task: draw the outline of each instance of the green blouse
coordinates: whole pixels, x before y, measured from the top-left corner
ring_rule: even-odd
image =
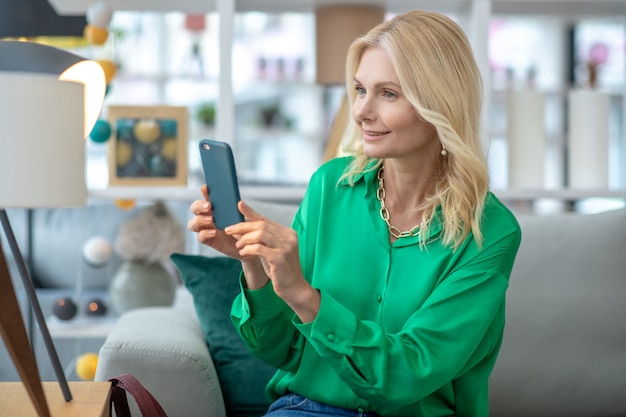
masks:
[[[387,228],[379,213],[380,206],[376,196],[376,171],[361,174],[353,186],[337,182],[349,161],[347,157],[330,160],[314,174],[293,223],[299,238],[299,248],[304,277],[321,293],[321,305],[316,320],[303,324],[293,312],[273,291],[271,283],[258,290],[245,290],[242,277],[242,292],[234,301],[231,312],[233,323],[252,353],[279,369],[267,386],[267,394],[271,401],[288,392],[294,392],[316,401],[344,408],[375,412],[383,416],[488,416],[488,383],[502,340],[505,317],[505,291],[521,237],[519,225],[509,210],[490,192],[487,197],[482,225],[484,246],[479,250],[471,233],[456,252],[440,243],[441,224],[432,224],[427,248],[420,248],[417,237],[401,238],[390,244]]]

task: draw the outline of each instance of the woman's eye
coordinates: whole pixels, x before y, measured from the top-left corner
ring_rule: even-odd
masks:
[[[386,90],[383,95],[384,95],[385,98],[395,98],[398,96],[394,93]]]
[[[365,93],[365,89],[361,86],[357,86],[355,87],[355,91],[356,91],[358,95],[364,95]]]

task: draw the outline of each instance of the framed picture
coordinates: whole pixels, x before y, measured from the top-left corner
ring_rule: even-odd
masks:
[[[187,186],[187,131],[188,121],[187,108],[180,106],[124,106],[110,105],[108,109],[108,116],[112,129],[112,134],[109,144],[109,184],[113,186],[127,185],[132,186]]]

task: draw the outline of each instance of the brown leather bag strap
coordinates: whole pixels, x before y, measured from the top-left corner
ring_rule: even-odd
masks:
[[[122,388],[118,386],[113,385],[111,389],[111,394],[110,398],[111,410],[115,409],[115,415],[118,417],[131,417],[131,415],[126,395],[126,391]],[[109,417],[112,415],[110,412]],[[113,382],[113,379],[110,380]]]
[[[168,417],[158,402],[146,388],[141,383],[137,378],[130,374],[122,374],[108,380],[112,383],[110,404],[115,408],[116,417],[131,417],[127,399],[127,393],[133,397],[141,413],[142,417]]]

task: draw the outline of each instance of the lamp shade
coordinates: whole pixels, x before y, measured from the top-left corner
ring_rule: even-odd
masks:
[[[47,74],[51,75],[61,80],[78,82],[84,85],[84,112],[84,116],[83,139],[88,136],[99,116],[106,90],[106,82],[103,69],[97,62],[89,60],[64,50],[32,42],[10,41],[0,41],[0,72],[4,71]]]
[[[84,86],[78,83],[60,80],[53,76],[45,74],[0,71],[0,208],[24,208],[78,206],[86,204],[85,165],[85,145],[82,115],[84,104]]]

